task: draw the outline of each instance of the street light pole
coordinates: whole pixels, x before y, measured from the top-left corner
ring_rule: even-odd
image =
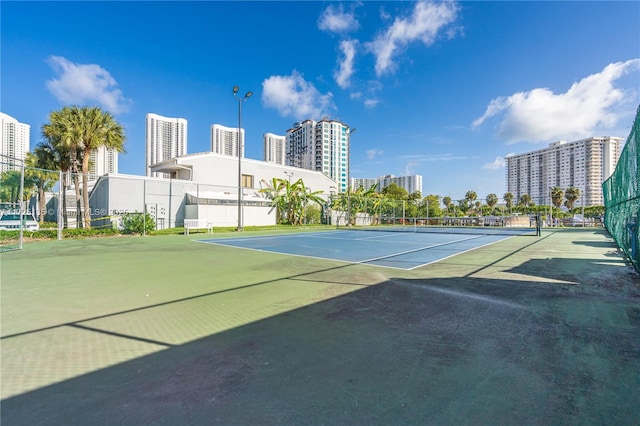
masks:
[[[246,101],[253,93],[250,91],[246,93],[244,97],[238,97],[237,95],[239,88],[237,85],[233,87],[233,94],[235,99],[238,100],[238,133],[237,144],[238,166],[238,224],[237,231],[242,233],[243,229],[242,187],[242,145],[241,138],[242,116],[242,103]]]

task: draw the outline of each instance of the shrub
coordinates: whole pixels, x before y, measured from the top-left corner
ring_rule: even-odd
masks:
[[[123,229],[121,233],[128,234],[143,234],[143,233],[155,230],[155,222],[153,218],[150,214],[146,213],[127,213],[122,216]]]

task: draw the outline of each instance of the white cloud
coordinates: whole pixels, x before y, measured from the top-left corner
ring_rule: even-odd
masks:
[[[609,64],[600,72],[586,77],[575,83],[564,93],[556,94],[547,88],[537,88],[527,92],[516,93],[507,97],[499,97],[491,100],[484,114],[472,123],[473,128],[477,128],[490,118],[501,114],[501,120],[496,134],[509,143],[524,141],[543,142],[592,136],[596,130],[610,129],[617,124],[620,116],[616,111],[629,95],[623,90],[614,86],[614,82],[623,76],[640,68],[640,58],[626,61]]]
[[[418,162],[410,161],[405,165],[404,174],[406,176],[408,176],[416,174],[415,169],[416,165],[417,167],[419,163]]]
[[[69,104],[83,104],[95,102],[111,113],[116,114],[128,111],[132,102],[130,99],[125,98],[116,81],[107,70],[96,64],[77,64],[59,56],[50,56],[46,61],[56,73],[58,78],[47,81],[46,85],[48,89],[59,101]]]
[[[289,116],[301,120],[310,118],[314,119],[318,119],[325,115],[335,108],[332,93],[322,94],[317,90],[313,84],[305,81],[302,75],[294,70],[290,76],[272,76],[264,80],[262,84],[262,101],[264,106],[276,109],[284,117]]]
[[[334,72],[334,78],[339,86],[344,89],[350,86],[350,79],[354,71],[354,61],[356,50],[357,41],[351,40],[343,40],[340,44],[340,49],[343,55],[343,56],[339,62],[339,69]]]
[[[365,107],[371,109],[376,107],[380,102],[380,101],[381,100],[377,99],[367,98],[369,99],[365,99],[364,104]]]
[[[320,30],[332,32],[339,34],[357,30],[360,26],[353,13],[344,11],[344,7],[341,3],[339,6],[329,5],[322,13],[318,21],[318,27]]]
[[[505,159],[502,157],[497,156],[495,159],[492,163],[487,163],[482,166],[483,169],[490,170],[497,170],[505,167]]]
[[[377,157],[381,156],[384,152],[383,150],[380,150],[376,148],[374,148],[366,151],[366,155],[368,160],[373,160]]]
[[[439,3],[421,1],[416,4],[409,18],[396,18],[391,26],[385,31],[377,35],[373,41],[366,44],[367,49],[376,56],[375,72],[379,76],[391,72],[397,68],[394,59],[401,50],[414,41],[420,41],[428,46],[434,42],[440,31],[457,18],[457,4],[448,1]],[[451,32],[447,36],[452,37]]]

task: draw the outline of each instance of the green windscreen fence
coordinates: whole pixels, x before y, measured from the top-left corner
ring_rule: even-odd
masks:
[[[639,105],[633,125],[614,172],[603,184],[604,201],[606,210],[605,219],[605,226],[621,249],[633,264],[636,270],[640,271],[640,234],[639,230],[640,216],[640,171],[638,167],[640,163],[640,107]]]

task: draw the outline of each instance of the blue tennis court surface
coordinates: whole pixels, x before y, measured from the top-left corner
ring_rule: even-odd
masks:
[[[267,236],[200,240],[200,242],[254,250],[364,264],[401,269],[412,269],[432,263],[512,237],[512,235],[480,235],[436,233],[383,232],[341,231],[320,232]]]

